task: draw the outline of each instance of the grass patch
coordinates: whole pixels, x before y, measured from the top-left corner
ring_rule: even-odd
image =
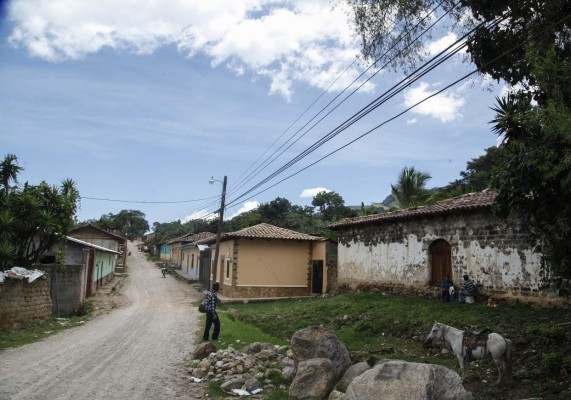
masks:
[[[85,315],[80,317],[64,318],[53,318],[48,320],[32,322],[25,324],[15,329],[7,330],[0,330],[0,350],[20,346],[38,341],[48,336],[59,332],[82,324],[88,319]]]
[[[496,307],[489,307],[485,304],[442,303],[436,300],[413,296],[385,294],[379,292],[360,292],[343,295],[239,304],[229,304],[221,306],[222,331],[221,335],[222,341],[239,348],[234,343],[238,340],[243,344],[259,341],[281,344],[289,343],[291,337],[297,330],[314,325],[321,325],[336,332],[346,345],[351,354],[353,362],[366,361],[371,365],[382,359],[397,359],[416,362],[426,362],[443,365],[458,372],[459,368],[456,358],[450,354],[435,354],[421,346],[435,321],[462,329],[471,326],[481,329],[488,328],[514,341],[514,370],[524,367],[527,375],[516,379],[517,384],[510,387],[509,395],[491,385],[497,377],[497,371],[491,359],[471,364],[472,380],[465,385],[467,389],[473,392],[476,399],[513,399],[536,396],[546,399],[558,399],[569,387],[565,374],[571,361],[571,331],[555,326],[569,321],[569,309],[538,309],[519,303],[511,304],[503,303]]]
[[[271,343],[278,345],[288,345],[289,341],[279,337],[266,333],[261,329],[248,323],[235,318],[233,309],[222,306],[217,308],[221,324],[221,329],[219,337],[220,344],[217,346],[220,348],[226,348],[231,345],[234,348],[239,349],[249,344],[257,342]],[[203,317],[203,327],[205,323],[205,317]],[[210,331],[211,335],[214,328],[212,327]],[[202,329],[198,332],[202,336]]]

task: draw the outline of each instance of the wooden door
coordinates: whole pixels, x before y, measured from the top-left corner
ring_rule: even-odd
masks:
[[[431,284],[439,286],[447,275],[452,280],[451,257],[451,246],[447,241],[440,239],[432,243],[429,248],[431,263]]]
[[[315,260],[313,261],[312,284],[312,293],[316,293],[321,294],[323,289],[323,260]]]

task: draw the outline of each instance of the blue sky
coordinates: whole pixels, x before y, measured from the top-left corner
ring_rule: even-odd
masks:
[[[208,184],[209,177],[228,178],[227,216],[283,196],[295,204],[309,205],[314,192],[325,189],[339,192],[348,205],[383,201],[404,165],[432,174],[427,187],[442,186],[459,177],[467,161],[484,153],[484,149],[498,143],[488,123],[494,116],[490,108],[505,88],[476,75],[317,164],[263,192],[267,188],[350,141],[474,68],[459,54],[280,175],[242,198],[237,197],[287,163],[404,76],[402,72],[382,71],[310,131],[302,130],[294,137],[300,139],[271,164],[255,169],[365,69],[359,62],[342,74],[360,52],[345,12],[326,1],[280,1],[238,0],[230,2],[182,0],[165,3],[131,0],[119,7],[115,1],[82,2],[70,0],[16,0],[7,2],[0,30],[0,145],[2,155],[15,153],[24,169],[19,181],[58,183],[67,178],[74,179],[83,198],[77,219],[84,220],[126,209],[142,210],[150,224],[194,217],[216,211],[222,186]],[[445,26],[429,42],[431,52],[452,40]],[[253,170],[259,173],[242,183]],[[133,201],[127,202],[96,200],[90,198]],[[300,117],[317,98],[316,104]]]

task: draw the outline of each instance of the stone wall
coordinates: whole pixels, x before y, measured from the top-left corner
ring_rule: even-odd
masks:
[[[254,287],[250,286],[240,287],[232,287],[228,285],[224,285],[223,295],[228,297],[235,298],[261,298],[284,297],[290,297],[309,296],[311,295],[311,291],[309,287]]]
[[[24,280],[8,279],[2,284],[0,284],[0,329],[10,328],[30,321],[50,319],[52,312],[52,302],[50,296],[50,279],[40,278],[30,283]]]
[[[539,273],[541,256],[533,251],[533,244],[517,220],[503,221],[495,217],[484,209],[471,212],[452,215],[437,215],[407,220],[387,221],[375,224],[350,227],[339,229],[339,242],[338,281],[339,285],[357,286],[361,284],[405,285],[416,286],[429,284],[431,273],[430,246],[435,240],[442,239],[450,244],[452,252],[452,281],[460,283],[464,274],[468,274],[482,289],[491,291],[529,293],[538,291],[541,282]]]

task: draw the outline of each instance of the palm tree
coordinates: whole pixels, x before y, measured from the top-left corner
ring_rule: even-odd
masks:
[[[391,193],[398,203],[400,208],[408,208],[424,204],[429,197],[429,194],[425,187],[426,182],[432,177],[428,174],[419,171],[415,171],[414,167],[404,167],[399,176],[396,185],[391,185]]]
[[[17,165],[17,156],[13,154],[7,154],[4,159],[0,164],[0,186],[3,186],[5,191],[8,192],[10,188],[10,181],[17,183],[17,175],[24,169]]]

